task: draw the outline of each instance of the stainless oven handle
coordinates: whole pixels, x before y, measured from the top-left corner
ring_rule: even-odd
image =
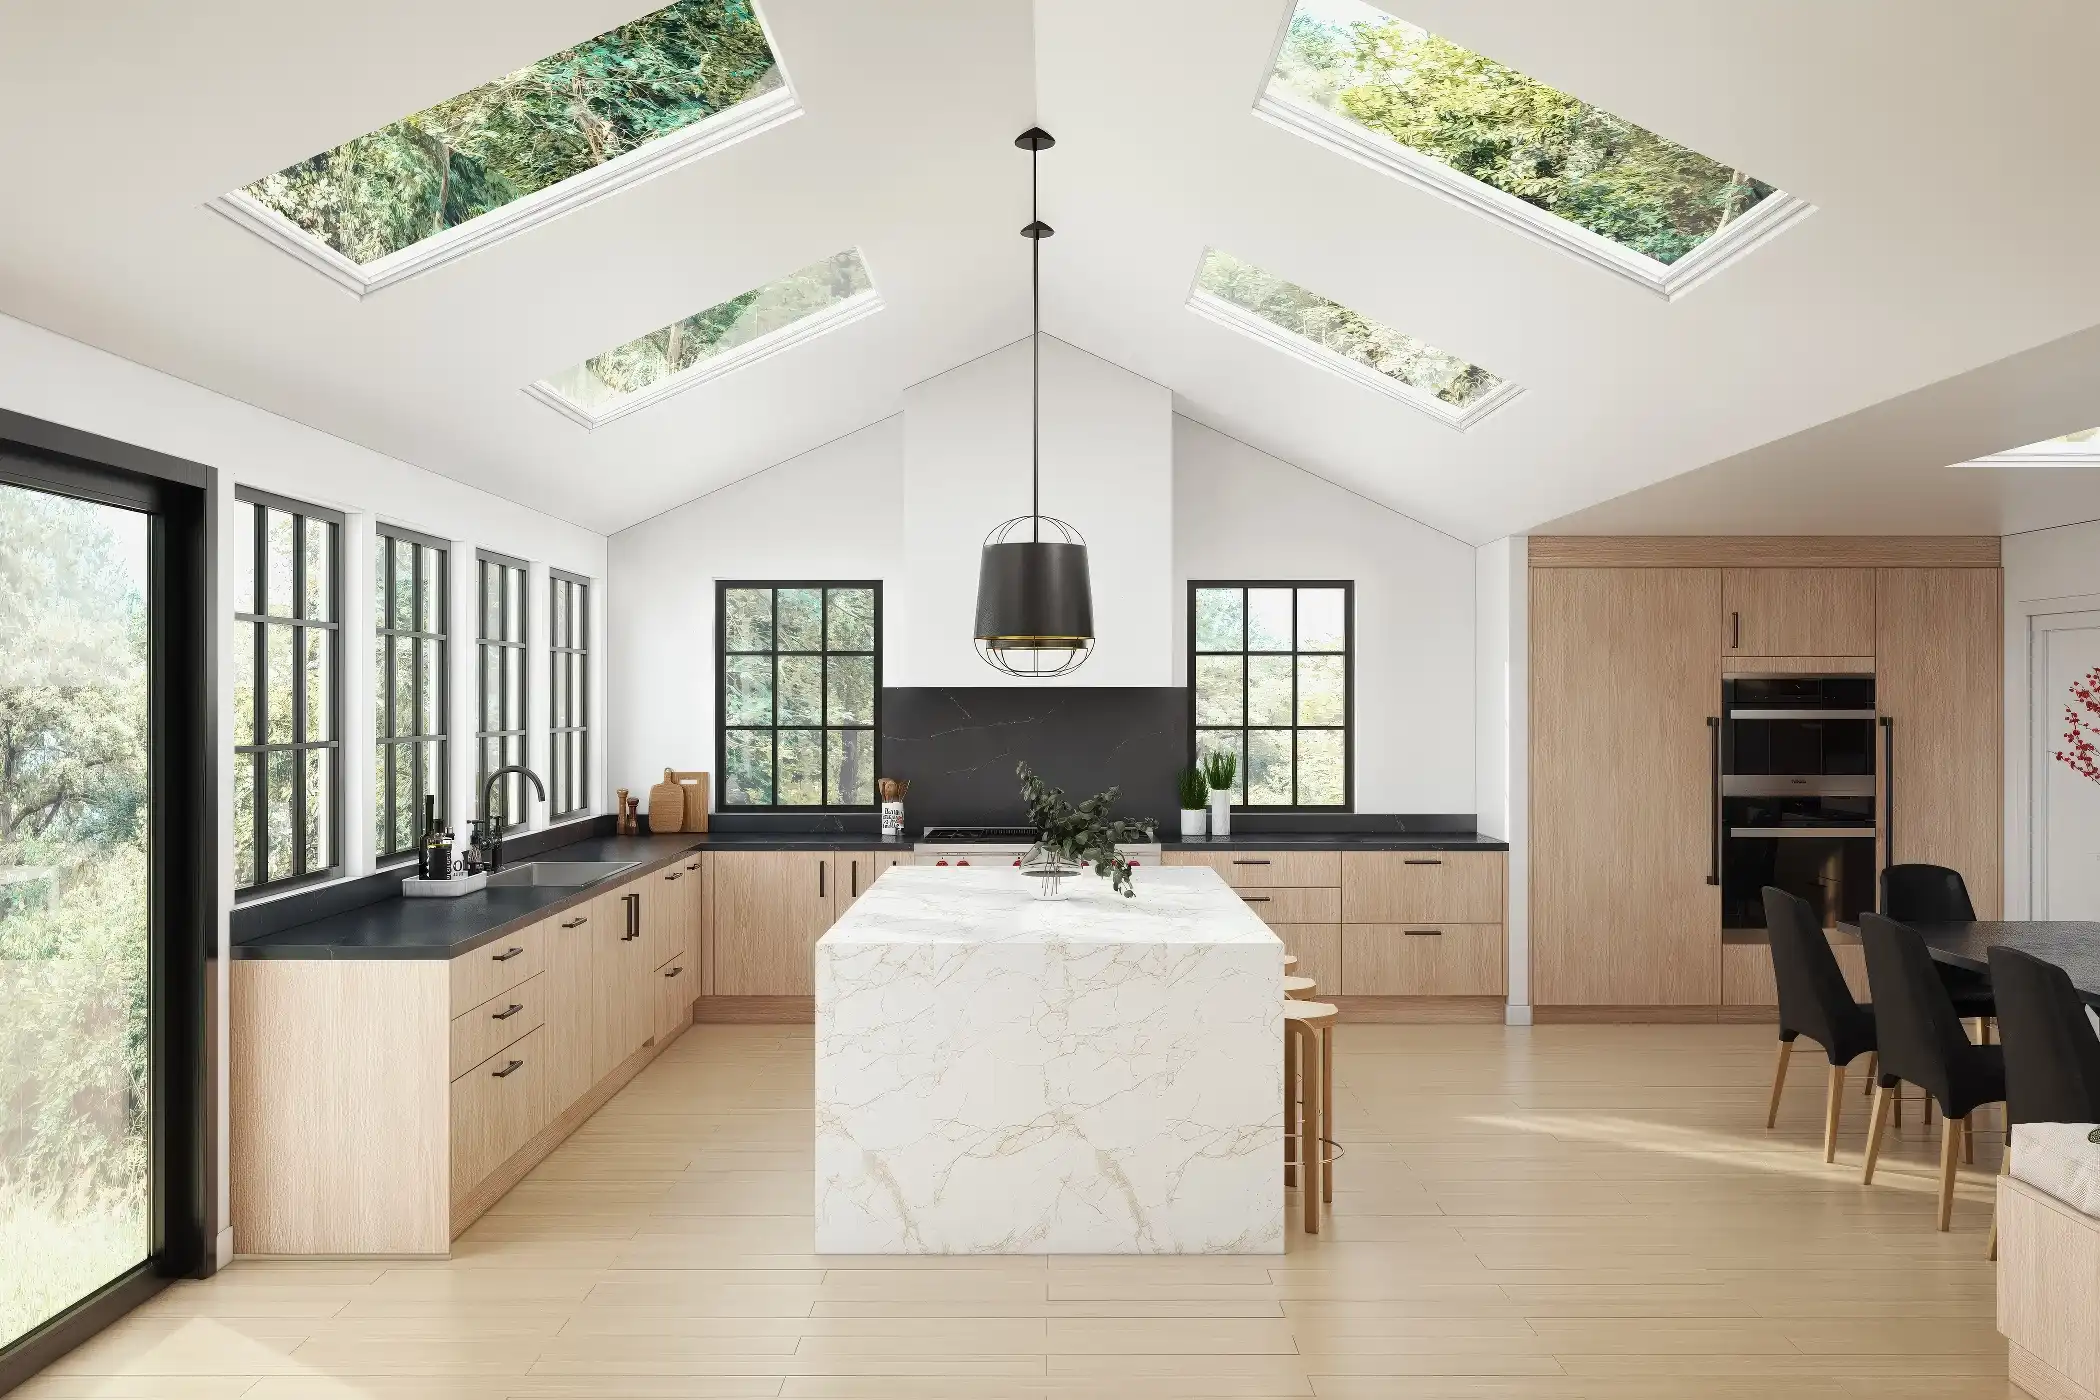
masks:
[[[1871,709],[1791,709],[1767,708],[1733,708],[1728,713],[1729,718],[1736,720],[1874,720],[1877,713]]]
[[[1711,789],[1709,806],[1711,827],[1710,863],[1706,884],[1720,885],[1721,846],[1721,734],[1719,717],[1708,716],[1706,720],[1709,732]]]

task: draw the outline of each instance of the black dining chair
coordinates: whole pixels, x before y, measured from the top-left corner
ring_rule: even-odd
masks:
[[[2045,1122],[2100,1123],[2100,1040],[2086,1014],[2085,1005],[2066,972],[2054,964],[2007,946],[1990,949],[1991,978],[2000,1010],[2008,1124]]]
[[[1830,1066],[1824,1129],[1824,1161],[1834,1162],[1847,1067],[1856,1057],[1877,1050],[1873,1008],[1856,1003],[1813,907],[1805,900],[1779,888],[1766,886],[1762,892],[1779,1007],[1779,1041],[1766,1127],[1774,1127],[1793,1044],[1803,1034],[1823,1048]]]
[[[1952,868],[1922,863],[1888,865],[1880,874],[1883,916],[1904,924],[1974,922],[1978,918],[1962,875]],[[1988,1019],[1996,1015],[1990,980],[1980,973],[1935,962],[1935,968],[1963,1019],[1979,1019],[1978,1038],[1988,1039]]]
[[[1875,1015],[1879,1070],[1864,1165],[1863,1183],[1871,1184],[1891,1092],[1903,1081],[1920,1086],[1943,1114],[1937,1222],[1941,1232],[1949,1230],[1958,1153],[1968,1137],[1969,1116],[1976,1108],[2005,1100],[2006,1078],[2003,1046],[1972,1044],[1921,936],[1912,928],[1873,913],[1862,913],[1860,924]]]

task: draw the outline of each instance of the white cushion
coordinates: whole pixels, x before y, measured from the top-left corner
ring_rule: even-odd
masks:
[[[2100,1143],[2091,1139],[2100,1128],[2093,1124],[2039,1123],[2013,1126],[2011,1175],[2090,1217],[2100,1218]]]

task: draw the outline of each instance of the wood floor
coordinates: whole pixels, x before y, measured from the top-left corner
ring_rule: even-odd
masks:
[[[889,1260],[811,1256],[810,1028],[708,1024],[691,1030],[459,1241],[450,1262],[239,1262],[210,1281],[179,1285],[18,1392],[22,1397],[241,1397],[245,1400],[502,1400],[506,1397],[908,1397],[919,1400],[1037,1397],[1273,1396],[1655,1400],[1701,1397],[1942,1400],[2010,1394],[1984,1244],[2000,1138],[1994,1120],[1963,1176],[1951,1235],[1933,1230],[1934,1144],[1914,1110],[1885,1152],[1875,1187],[1857,1185],[1867,1099],[1848,1097],[1837,1165],[1821,1163],[1822,1059],[1800,1054],[1775,1134],[1764,1132],[1771,1032],[1750,1026],[1342,1026],[1337,1046],[1339,1136],[1347,1143],[1329,1225],[1279,1258]]]

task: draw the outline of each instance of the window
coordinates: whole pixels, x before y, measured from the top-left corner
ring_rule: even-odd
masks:
[[[412,855],[420,838],[424,797],[434,797],[441,826],[450,817],[447,772],[449,715],[448,656],[448,552],[445,542],[382,524],[376,537],[374,554],[376,783],[375,788],[375,858],[382,862]]]
[[[243,571],[236,575],[235,682],[235,861],[237,890],[252,891],[335,872],[339,865],[339,681],[340,514],[246,490],[237,493],[237,526],[244,538]]]
[[[1299,0],[1256,112],[1276,123],[1673,298],[1813,208],[1730,163],[1700,154],[1357,0]]]
[[[798,113],[751,0],[680,0],[663,8],[267,176],[216,202],[215,208],[362,295],[786,120]]]
[[[1353,583],[1343,582],[1191,582],[1189,600],[1190,634],[1189,668],[1195,758],[1217,751],[1230,752],[1239,760],[1233,799],[1237,806],[1273,809],[1351,809],[1353,805]]]
[[[2100,427],[2075,431],[2053,438],[2005,450],[1955,465],[1962,467],[2047,467],[2100,465]]]
[[[1206,251],[1190,301],[1191,309],[1320,368],[1341,373],[1463,431],[1522,392],[1482,367],[1429,345],[1213,248]]]
[[[527,676],[527,563],[500,555],[478,552],[478,674],[477,775],[473,799],[477,809],[489,775],[506,766],[525,763]],[[522,777],[512,774],[503,780],[491,798],[491,819],[500,805],[505,832],[523,826],[527,811]]]
[[[784,350],[881,309],[881,302],[858,250],[847,250],[607,351],[528,388],[527,393],[592,429],[687,389]]]
[[[581,813],[590,807],[588,763],[589,685],[589,591],[586,579],[554,570],[550,576],[550,727],[549,794],[551,815],[556,819]]]
[[[879,724],[881,595],[879,583],[722,583],[718,583],[717,631],[719,807],[726,808],[872,808],[875,804],[876,738]]]

